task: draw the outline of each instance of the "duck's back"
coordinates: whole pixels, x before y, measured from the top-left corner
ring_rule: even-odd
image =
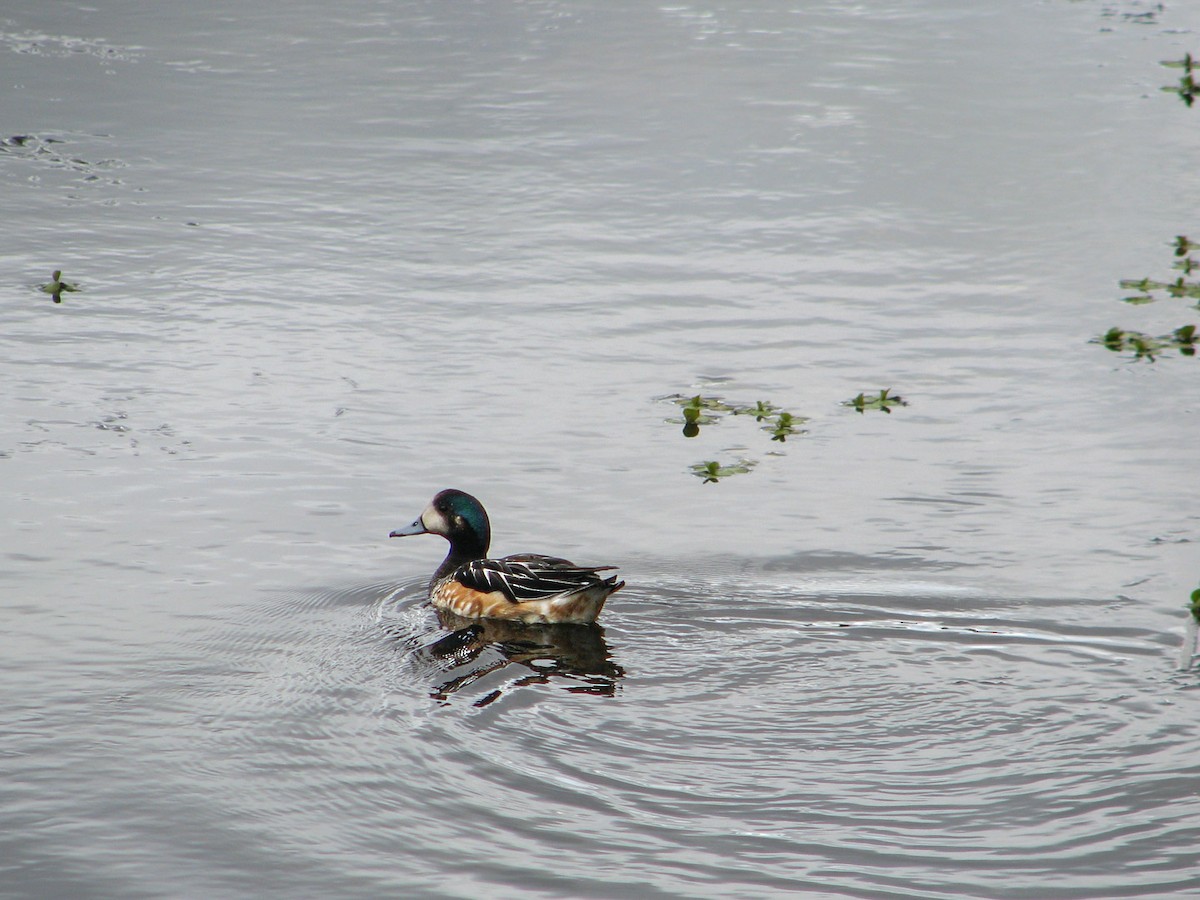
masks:
[[[468,618],[490,617],[532,622],[559,623],[589,623],[598,616],[608,596],[625,585],[614,576],[606,578],[596,573],[616,568],[612,566],[579,566],[565,559],[536,554],[519,554],[497,559],[476,559],[461,565],[434,586],[430,596],[434,604]]]

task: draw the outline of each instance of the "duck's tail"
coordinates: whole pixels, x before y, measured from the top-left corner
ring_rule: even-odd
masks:
[[[551,599],[548,604],[553,612],[549,612],[549,619],[554,622],[584,624],[594,622],[601,612],[608,597],[623,587],[626,582],[617,580],[617,576],[612,576],[606,579],[601,579],[575,590],[563,593]]]

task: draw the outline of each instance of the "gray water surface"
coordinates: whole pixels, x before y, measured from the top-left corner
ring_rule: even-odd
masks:
[[[113,3],[15,3],[0,14],[0,478],[5,539],[0,564],[0,894],[17,897],[697,897],[1032,898],[1174,897],[1200,893],[1200,693],[1185,627],[1188,595],[1198,584],[1196,360],[1171,351],[1148,363],[1088,342],[1114,325],[1160,335],[1200,317],[1183,299],[1128,307],[1119,279],[1172,276],[1172,240],[1200,234],[1200,113],[1161,89],[1180,76],[1159,62],[1200,53],[1200,7],[1123,2],[718,4],[393,2]],[[619,567],[626,582],[594,628],[448,630],[423,600],[442,542],[386,539],[447,485],[477,493],[491,513],[497,554],[534,550]],[[750,418],[727,416],[684,439],[669,394],[774,402],[807,419],[804,433],[776,443]],[[886,387],[910,405],[858,415],[842,401]],[[751,472],[703,485],[691,465],[752,460]],[[37,289],[56,268],[82,289],[56,304]]]

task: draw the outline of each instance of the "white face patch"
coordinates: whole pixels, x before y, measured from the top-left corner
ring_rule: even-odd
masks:
[[[442,513],[431,504],[421,514],[420,519],[424,527],[431,533],[437,534],[445,536],[449,533],[448,523]]]

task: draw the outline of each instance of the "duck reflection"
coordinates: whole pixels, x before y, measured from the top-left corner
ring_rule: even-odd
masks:
[[[625,671],[611,659],[611,652],[602,627],[596,624],[568,624],[538,625],[486,619],[478,620],[466,619],[440,608],[437,612],[442,625],[451,631],[423,649],[425,654],[437,660],[447,674],[465,669],[430,692],[434,700],[447,701],[451,695],[492,674],[511,666],[526,670],[503,688],[492,690],[473,704],[479,707],[486,706],[513,689],[560,680],[572,682],[564,686],[568,692],[613,697]]]

